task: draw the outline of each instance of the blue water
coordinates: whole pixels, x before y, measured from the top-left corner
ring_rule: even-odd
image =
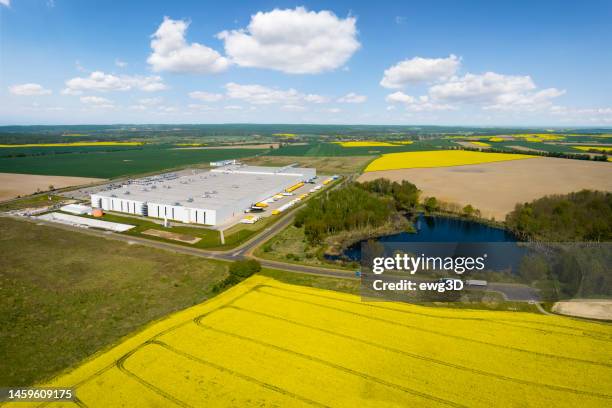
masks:
[[[382,243],[389,242],[517,242],[516,237],[506,230],[489,226],[478,222],[455,218],[426,216],[420,215],[414,223],[418,233],[411,233],[405,232],[379,238],[378,241]]]
[[[497,269],[509,269],[516,270],[521,259],[525,254],[524,249],[517,245],[518,240],[515,236],[506,230],[489,226],[478,222],[455,218],[419,215],[415,223],[416,233],[405,232],[376,238],[375,240],[381,244],[395,244],[388,247],[392,251],[404,244],[402,248],[414,253],[425,253],[429,256],[449,256],[449,251],[456,256],[479,256],[485,253],[489,256],[488,266]],[[343,252],[343,258],[355,261],[361,261],[362,244],[368,241],[364,240],[349,247]],[[449,243],[442,245],[435,245],[438,243]]]

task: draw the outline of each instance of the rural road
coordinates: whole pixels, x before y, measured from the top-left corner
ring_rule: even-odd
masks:
[[[204,258],[228,261],[235,261],[254,257],[252,253],[259,246],[293,222],[294,211],[291,211],[277,222],[238,247],[224,251],[215,251],[189,247],[110,232],[78,227],[36,219],[2,214],[1,216],[34,223],[102,238],[112,239],[132,244],[138,244],[159,249],[168,250]],[[354,273],[344,270],[295,264],[256,258],[262,266],[291,272],[347,279],[358,279]],[[532,288],[525,285],[506,283],[489,283],[488,289],[500,292],[508,301],[539,301],[538,293]]]

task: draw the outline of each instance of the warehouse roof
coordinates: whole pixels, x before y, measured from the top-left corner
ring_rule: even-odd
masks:
[[[100,192],[95,195],[106,197],[116,197],[122,199],[169,205],[178,205],[195,208],[219,209],[234,205],[242,205],[250,200],[255,201],[264,191],[273,194],[282,191],[291,185],[315,176],[315,169],[290,167],[265,167],[232,165],[209,171],[193,170],[191,174],[178,176],[174,173],[168,173],[156,176],[133,180],[121,187]]]

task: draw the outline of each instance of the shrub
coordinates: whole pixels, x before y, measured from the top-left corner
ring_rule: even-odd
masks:
[[[251,276],[261,270],[261,264],[255,260],[250,259],[248,260],[243,260],[234,262],[229,268],[230,276],[235,276],[239,278],[246,278]]]

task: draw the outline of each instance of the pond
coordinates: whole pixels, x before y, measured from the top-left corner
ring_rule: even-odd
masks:
[[[505,229],[493,227],[479,222],[457,218],[419,215],[415,222],[416,233],[404,232],[376,238],[375,242],[382,244],[389,244],[388,248],[398,248],[402,243],[405,248],[415,253],[423,251],[429,255],[441,256],[451,248],[454,255],[472,255],[476,253],[488,253],[492,262],[491,267],[516,269],[519,260],[525,254],[523,248],[518,246],[518,239],[511,233]],[[369,240],[365,240],[356,243],[346,249],[340,258],[356,261],[361,261],[362,244]],[[441,243],[454,243],[455,245],[445,245]]]

